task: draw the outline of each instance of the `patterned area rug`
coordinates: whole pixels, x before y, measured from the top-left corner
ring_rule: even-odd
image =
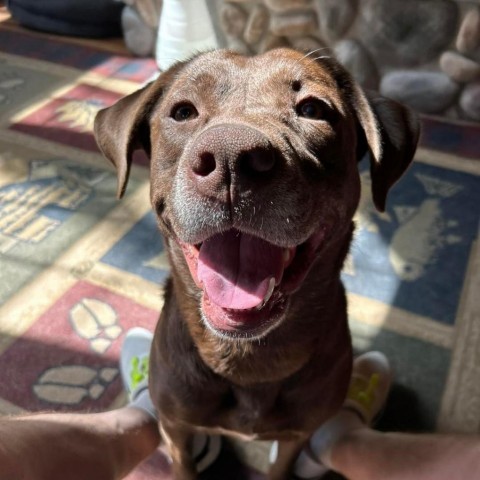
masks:
[[[161,308],[161,286],[169,271],[149,203],[147,167],[134,165],[127,194],[121,202],[115,201],[116,176],[97,151],[91,132],[95,111],[134,90],[156,70],[152,60],[139,60],[86,44],[29,32],[7,23],[0,26],[0,305],[0,414],[47,410],[70,411],[97,411],[117,407],[125,402],[118,371],[118,356],[124,333],[135,324],[152,329]],[[368,173],[362,172],[364,186],[356,239],[343,276],[349,292],[351,326],[356,350],[381,349],[391,358],[397,380],[380,428],[480,432],[480,298],[480,256],[478,240],[480,162],[420,148],[413,168],[391,194],[387,213],[377,214],[368,195]],[[159,452],[127,478],[131,480],[170,479],[166,460]],[[228,449],[214,472],[204,476],[210,478],[232,478],[232,469],[239,478],[261,478],[241,466]],[[265,467],[267,445],[255,443],[234,448],[245,461],[261,470]],[[470,152],[477,129],[455,127],[457,152]],[[426,121],[427,142],[438,137],[445,145],[445,124],[439,134],[434,120]]]

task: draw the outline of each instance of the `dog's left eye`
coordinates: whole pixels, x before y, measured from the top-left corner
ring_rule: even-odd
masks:
[[[198,112],[193,104],[187,103],[183,103],[185,104],[178,105],[174,107],[171,113],[171,117],[176,121],[180,122],[189,120],[198,117]]]
[[[326,120],[328,116],[328,112],[329,108],[326,103],[320,100],[316,99],[308,99],[298,104],[296,108],[297,114],[301,117],[308,119],[315,120]]]

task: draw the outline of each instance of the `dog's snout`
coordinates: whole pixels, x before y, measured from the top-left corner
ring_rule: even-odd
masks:
[[[194,181],[199,192],[209,195],[228,187],[232,182],[240,189],[247,184],[267,182],[272,174],[277,161],[275,150],[266,136],[261,132],[251,127],[240,125],[219,125],[208,129],[197,138],[189,155],[189,164]]]

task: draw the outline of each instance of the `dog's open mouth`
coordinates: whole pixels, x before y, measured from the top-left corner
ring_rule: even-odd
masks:
[[[202,305],[204,319],[212,329],[220,334],[236,337],[255,337],[268,330],[282,319],[287,303],[289,294],[295,291],[303,282],[325,237],[325,228],[320,228],[305,242],[295,247],[283,248],[252,235],[233,229],[214,235],[198,245],[181,243],[182,248],[194,281],[203,292]]]

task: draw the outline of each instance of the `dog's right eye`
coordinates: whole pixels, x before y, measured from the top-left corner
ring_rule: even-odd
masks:
[[[328,111],[328,107],[325,102],[312,98],[308,98],[300,103],[296,108],[297,114],[301,117],[311,120],[325,120],[327,116]]]
[[[172,109],[171,116],[175,121],[180,122],[186,121],[198,117],[198,112],[193,104],[188,103],[184,103],[176,106]]]

